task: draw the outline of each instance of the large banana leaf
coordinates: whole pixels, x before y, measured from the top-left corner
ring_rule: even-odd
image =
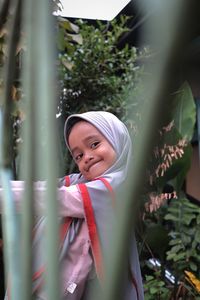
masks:
[[[177,93],[175,99],[174,104],[173,117],[175,124],[176,127],[181,135],[189,141],[191,141],[194,132],[194,128],[196,120],[196,107],[194,99],[189,85],[186,81]]]

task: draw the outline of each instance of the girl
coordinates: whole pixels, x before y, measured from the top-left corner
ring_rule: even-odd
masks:
[[[85,113],[72,115],[66,120],[64,128],[64,135],[66,143],[78,167],[80,173],[67,176],[59,182],[58,195],[58,205],[61,228],[61,243],[59,260],[60,264],[62,293],[62,299],[85,300],[89,300],[88,287],[94,285],[98,281],[102,281],[104,275],[103,258],[109,246],[109,239],[112,229],[112,223],[114,219],[114,211],[113,206],[114,196],[122,187],[126,179],[131,156],[131,140],[127,129],[123,123],[115,116],[109,112],[97,111],[91,111]],[[42,237],[44,233],[45,223],[45,217],[41,216],[34,229],[33,246],[34,259],[33,292],[35,299],[47,299],[45,293],[43,286],[44,259],[43,241]],[[138,257],[135,242],[133,242],[129,260],[130,259],[131,277],[128,270],[124,280],[122,300],[126,300],[132,299],[139,300],[143,300],[143,292],[141,276]],[[35,199],[37,214],[41,215],[44,210],[43,194],[45,193],[45,182],[37,182],[35,190]],[[20,201],[23,189],[23,182],[14,182],[13,187],[14,197],[17,205],[20,205]]]

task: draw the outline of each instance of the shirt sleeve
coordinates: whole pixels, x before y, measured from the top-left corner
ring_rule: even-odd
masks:
[[[67,187],[63,186],[57,189],[58,211],[58,215],[63,217],[66,216],[81,218],[84,218],[84,211],[82,199],[81,195],[76,185],[71,185],[73,186]],[[46,191],[46,182],[42,181],[37,181],[34,186],[34,201],[35,211],[36,215],[44,215],[45,213],[46,203],[45,199]],[[13,198],[15,203],[17,213],[21,211],[22,201],[24,193],[24,181],[12,181],[11,184],[13,194]],[[3,200],[3,191],[0,187],[0,202],[4,201]],[[1,211],[2,209],[2,202],[1,204]]]
[[[63,186],[59,188],[58,188],[57,192],[58,208],[58,215],[63,217],[66,216],[81,218],[84,218],[84,211],[82,199],[81,195],[76,186],[77,185],[73,185],[69,187],[67,187]],[[44,187],[37,187],[35,191],[35,202],[36,214],[40,214],[45,212],[45,205],[46,207],[45,200],[46,188]]]

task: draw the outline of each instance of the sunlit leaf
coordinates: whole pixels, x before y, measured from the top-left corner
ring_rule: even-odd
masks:
[[[81,45],[83,43],[83,39],[81,35],[79,34],[68,34],[68,37],[72,39],[71,40],[75,41],[76,42]]]
[[[196,121],[196,108],[193,95],[189,85],[186,81],[177,93],[176,95],[175,102],[175,106],[173,114],[173,118],[175,122],[175,126],[176,126],[181,135],[189,141],[192,139],[194,130],[194,126]]]
[[[192,272],[186,271],[185,270],[186,278],[196,289],[200,294],[200,279],[197,278]]]
[[[66,19],[59,16],[58,19],[58,21],[61,23],[59,23],[61,27],[70,32],[78,33],[79,31],[79,27],[73,23]]]

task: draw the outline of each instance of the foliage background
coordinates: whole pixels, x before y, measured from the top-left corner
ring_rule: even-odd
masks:
[[[154,150],[149,159],[149,164],[144,181],[144,190],[141,196],[140,209],[138,216],[137,238],[145,290],[145,299],[199,299],[200,288],[199,283],[200,275],[198,266],[200,262],[200,207],[190,202],[184,192],[184,182],[190,163],[192,151],[191,143],[196,121],[194,100],[189,86],[186,82],[179,85],[176,92],[168,96],[173,98],[174,106],[169,117],[168,115],[163,123],[163,127],[158,129]],[[59,150],[60,176],[75,170],[74,164],[67,153],[63,138],[63,124],[68,114],[92,110],[106,110],[114,113],[126,123],[132,136],[139,134],[139,129],[143,121],[140,112],[148,99],[143,99],[142,86],[142,76],[152,76],[145,73],[145,60],[156,59],[150,48],[137,49],[129,45],[124,45],[123,49],[117,47],[119,39],[129,30],[127,26],[128,18],[122,17],[109,23],[78,21],[74,25],[68,19],[58,18],[57,27],[57,35],[58,55],[56,65],[58,72],[58,79],[57,120],[61,142],[58,146]],[[13,122],[13,169],[16,177],[18,177],[16,163],[19,158],[18,149],[22,142],[19,132],[20,127],[25,118],[23,107],[23,95],[20,84],[20,76],[21,60],[25,47],[22,38],[19,44],[16,60],[18,66],[14,82],[12,95],[13,107],[11,118]],[[6,41],[7,27],[2,27],[0,33],[0,66],[2,69],[6,61]],[[166,277],[166,269],[173,275],[173,282]],[[4,83],[3,78],[0,78],[0,94]],[[154,263],[158,261],[157,266],[149,262],[152,258]]]
[[[194,131],[196,119],[196,111],[195,104],[191,90],[187,82],[182,82],[174,93],[169,95],[173,100],[174,106],[171,111],[171,115],[167,116],[163,123],[163,127],[158,129],[154,151],[149,160],[149,165],[144,183],[144,192],[141,198],[141,206],[138,220],[137,237],[145,290],[145,299],[198,299],[199,292],[198,287],[186,274],[188,270],[196,279],[200,278],[198,267],[199,263],[199,207],[188,200],[183,188],[185,177],[190,166],[192,150],[191,143]],[[58,104],[58,112],[61,116],[62,123],[69,114],[76,112],[81,112],[89,110],[107,110],[114,113],[126,123],[132,136],[139,134],[139,129],[142,123],[141,109],[149,99],[142,98],[142,77],[151,75],[145,73],[145,59],[154,59],[154,55],[149,48],[138,49],[126,44],[123,49],[118,49],[117,44],[119,39],[128,29],[126,25],[128,20],[125,16],[120,19],[107,24],[99,22],[92,24],[79,20],[76,25],[75,32],[67,26],[62,24],[61,32],[59,36],[58,46],[60,51],[59,58],[59,75],[61,87],[63,91]],[[66,159],[66,171],[73,171],[75,166],[69,164],[70,158]],[[166,271],[170,271],[173,281],[166,278]],[[150,258],[160,263],[156,266],[150,263]],[[130,119],[130,112],[135,117]],[[66,38],[67,31],[71,37]]]
[[[76,25],[70,23],[66,20],[60,20],[58,31],[58,40],[59,58],[58,68],[60,83],[60,89],[63,91],[58,102],[58,113],[60,116],[60,128],[62,128],[65,120],[67,116],[73,113],[82,112],[90,110],[106,110],[114,113],[130,126],[135,129],[136,120],[139,120],[138,107],[140,104],[137,100],[136,94],[139,93],[139,89],[141,68],[139,66],[139,56],[145,56],[145,49],[141,54],[136,53],[136,48],[126,45],[121,51],[117,47],[118,40],[128,29],[126,25],[129,17],[121,17],[120,22],[114,21],[110,24],[99,22],[95,24],[90,24],[85,21],[79,20]],[[71,172],[74,167],[73,162],[71,167],[69,167],[71,159],[69,159],[65,156],[65,161],[64,165],[68,168],[64,172]],[[63,130],[61,129],[60,141],[62,139],[62,155],[65,155],[66,150],[63,139]],[[129,116],[130,112],[135,115],[135,124]]]

